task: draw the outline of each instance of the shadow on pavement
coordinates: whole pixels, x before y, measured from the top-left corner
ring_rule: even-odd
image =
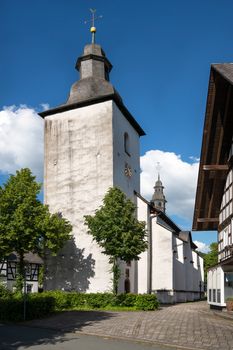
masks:
[[[86,325],[90,326],[107,319],[114,317],[114,314],[110,312],[92,311],[71,311],[69,312],[63,312],[44,319],[29,321],[16,324],[0,324],[0,350],[15,350],[21,347],[27,348],[31,346],[40,345],[44,345],[63,343],[71,339],[71,337],[67,338],[66,333],[70,332],[81,331]],[[77,336],[75,336],[76,340]]]

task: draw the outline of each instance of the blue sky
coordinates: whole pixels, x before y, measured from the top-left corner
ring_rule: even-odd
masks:
[[[196,163],[190,157],[198,158],[200,154],[201,142],[210,67],[210,63],[232,62],[232,24],[233,2],[229,0],[164,1],[150,0],[139,1],[69,0],[34,1],[24,0],[1,0],[0,5],[0,38],[1,42],[0,71],[1,80],[0,89],[0,111],[5,106],[17,106],[24,105],[34,110],[42,110],[41,104],[49,104],[52,108],[66,101],[71,84],[79,77],[74,67],[78,56],[82,53],[84,45],[90,42],[89,26],[83,21],[90,18],[89,8],[97,8],[97,14],[104,16],[97,23],[97,43],[101,44],[113,66],[111,81],[122,97],[125,104],[148,135],[141,139],[141,156],[147,155],[147,162],[156,160],[158,153],[147,153],[153,150],[161,150],[165,156],[174,154],[186,165]],[[186,185],[188,181],[186,176],[182,187],[181,177],[177,182],[176,191],[169,190],[169,178],[164,185],[171,202]],[[170,209],[169,213],[182,226],[191,226],[191,220]],[[194,239],[208,243],[216,238],[214,234],[194,233]],[[6,146],[2,146],[2,155],[14,141],[9,137]],[[161,178],[166,180],[166,169],[161,160]],[[0,163],[0,171],[7,173],[7,166],[3,170]],[[155,168],[153,182],[156,176]],[[174,162],[174,174],[176,169]]]

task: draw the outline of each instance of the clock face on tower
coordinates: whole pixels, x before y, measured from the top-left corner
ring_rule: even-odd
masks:
[[[126,162],[124,172],[127,177],[131,177],[132,175],[132,170],[129,164],[127,163]]]

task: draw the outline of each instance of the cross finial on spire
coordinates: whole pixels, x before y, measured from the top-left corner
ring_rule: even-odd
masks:
[[[157,162],[156,165],[156,169],[158,173],[158,180],[160,180],[160,171],[161,169],[160,162]]]
[[[92,13],[92,17],[91,20],[84,21],[85,24],[89,22],[91,22],[92,26],[91,25],[90,31],[92,34],[92,44],[95,44],[95,32],[96,34],[95,20],[96,20],[103,17],[102,15],[98,16],[95,16],[96,10],[97,9],[90,9],[91,13]]]

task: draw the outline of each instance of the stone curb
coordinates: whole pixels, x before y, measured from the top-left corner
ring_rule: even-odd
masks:
[[[135,338],[119,336],[113,335],[115,336],[103,335],[93,333],[78,331],[76,331],[72,332],[78,334],[83,335],[94,336],[109,339],[118,339],[131,342],[138,343],[144,343],[154,345],[158,345],[165,348],[164,349],[164,350],[172,348],[176,350],[203,350],[203,348],[198,347],[200,348],[194,347],[196,348],[191,347],[187,347],[179,345],[179,346],[169,343],[162,342],[158,341],[154,341],[141,338],[135,339]]]

